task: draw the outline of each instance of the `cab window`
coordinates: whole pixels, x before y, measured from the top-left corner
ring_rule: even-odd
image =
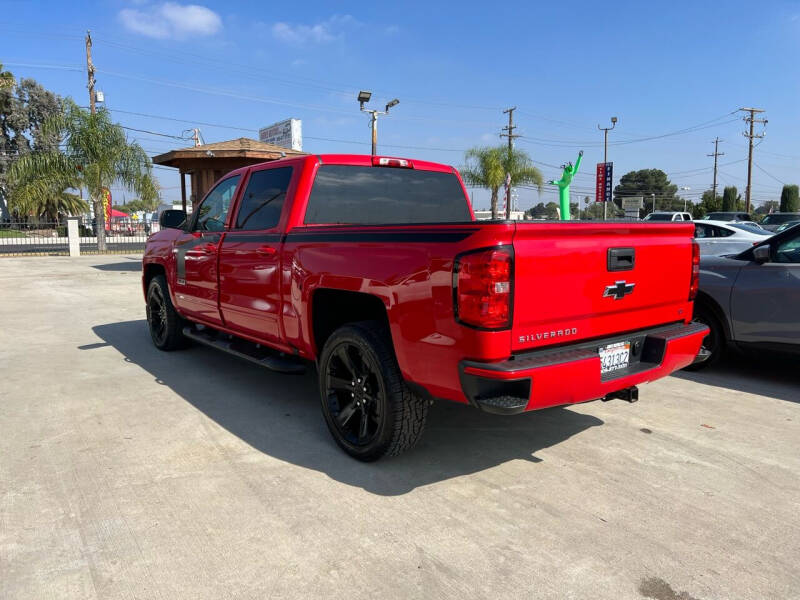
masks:
[[[279,221],[292,175],[292,167],[283,167],[261,170],[252,172],[240,203],[236,221],[236,228],[243,230],[262,230],[276,227]]]
[[[237,175],[219,182],[206,197],[198,208],[193,228],[194,231],[209,231],[213,232],[222,231],[224,228],[227,216],[231,206],[240,177],[241,176]]]

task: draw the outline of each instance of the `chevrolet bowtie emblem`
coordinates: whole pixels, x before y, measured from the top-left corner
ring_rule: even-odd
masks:
[[[602,297],[612,297],[616,300],[621,300],[627,295],[633,292],[635,284],[633,283],[628,283],[624,280],[616,281],[615,284],[607,286]]]

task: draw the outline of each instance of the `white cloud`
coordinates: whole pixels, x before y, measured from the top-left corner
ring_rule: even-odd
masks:
[[[141,9],[124,9],[119,12],[119,18],[126,29],[149,37],[162,39],[171,38],[183,39],[196,35],[211,35],[222,29],[222,20],[218,14],[206,7],[192,4],[183,5],[172,2],[167,2],[158,5],[154,5]]]
[[[334,15],[328,19],[313,25],[306,25],[300,24],[294,25],[282,22],[273,23],[272,30],[273,36],[280,41],[295,45],[318,44],[330,42],[342,37],[346,28],[359,25],[358,21],[350,15]]]

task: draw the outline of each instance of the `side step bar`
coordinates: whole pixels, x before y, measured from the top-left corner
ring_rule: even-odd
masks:
[[[302,362],[289,357],[282,356],[275,351],[257,344],[228,335],[209,328],[198,329],[193,326],[188,326],[183,328],[183,335],[189,339],[244,359],[276,372],[299,374],[305,373],[306,367]]]

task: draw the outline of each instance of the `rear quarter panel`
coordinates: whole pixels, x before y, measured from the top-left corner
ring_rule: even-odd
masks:
[[[406,379],[423,385],[435,396],[463,401],[456,366],[463,358],[499,360],[509,355],[510,331],[484,332],[459,325],[454,319],[452,279],[454,257],[467,250],[511,242],[514,226],[510,224],[464,224],[419,225],[400,227],[297,227],[286,236],[282,269],[283,315],[284,330],[288,342],[309,358],[315,358],[320,350],[314,343],[312,329],[312,298],[315,291],[321,289],[336,289],[370,294],[380,299],[387,310],[393,343],[401,371]]]

